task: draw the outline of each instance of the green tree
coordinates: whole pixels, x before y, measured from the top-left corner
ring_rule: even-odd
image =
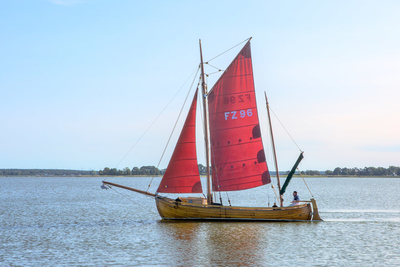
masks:
[[[118,175],[118,170],[116,168],[112,168],[111,170],[110,168],[109,175]]]
[[[131,175],[131,171],[129,167],[125,167],[123,171],[123,175]]]
[[[100,175],[110,175],[110,168],[108,167],[106,167],[102,170],[104,171],[99,171]]]
[[[140,169],[138,167],[134,167],[133,169],[132,167],[132,173],[131,171],[132,175],[140,175]]]
[[[341,175],[341,168],[338,167],[334,169],[333,174],[334,175]]]
[[[312,175],[310,176],[316,175],[320,175],[320,172],[316,170],[308,170],[304,173],[307,175]]]

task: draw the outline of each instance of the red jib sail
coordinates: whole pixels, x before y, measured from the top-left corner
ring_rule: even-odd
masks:
[[[157,191],[163,193],[202,193],[202,188],[197,164],[196,143],[196,138],[195,134],[196,130],[196,115],[197,91],[196,92],[192,104],[181,133],[173,154],[171,158],[168,166]]]
[[[233,61],[209,93],[208,99],[210,130],[211,156],[213,191],[230,191],[241,190],[255,187],[270,183],[270,176],[266,162],[262,141],[257,111],[251,57],[250,42],[248,42]]]

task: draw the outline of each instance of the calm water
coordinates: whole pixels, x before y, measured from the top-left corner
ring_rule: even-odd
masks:
[[[77,177],[61,178],[1,178],[0,201],[0,266],[55,266],[122,265],[137,266],[141,265],[160,266],[236,266],[240,265],[255,266],[359,266],[363,264],[378,266],[400,266],[400,252],[398,247],[400,243],[400,179],[383,179],[373,178],[363,179],[337,178],[333,179],[313,178],[306,179],[317,201],[324,222],[304,223],[186,222],[169,222],[161,221],[152,198],[122,190],[100,190],[101,178],[81,178]],[[254,200],[244,200],[245,192],[230,193],[232,205],[273,205],[273,193],[265,187],[249,190]],[[109,181],[145,189],[149,182],[149,178],[110,178]],[[287,191],[297,190],[304,199],[310,196],[302,180],[296,178]],[[154,192],[159,179],[152,186]]]

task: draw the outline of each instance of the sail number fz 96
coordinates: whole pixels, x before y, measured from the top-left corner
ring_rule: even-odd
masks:
[[[251,117],[253,114],[252,109],[246,109],[248,110],[232,111],[226,112],[224,113],[225,117],[225,120],[229,120],[232,119],[232,120],[240,118]]]

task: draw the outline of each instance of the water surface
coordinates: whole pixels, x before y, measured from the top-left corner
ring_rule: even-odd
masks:
[[[312,178],[306,179],[318,204],[323,222],[276,223],[252,222],[172,222],[161,220],[155,207],[154,199],[121,189],[100,190],[102,178],[64,177],[2,177],[1,181],[0,198],[0,266],[85,266],[89,265],[208,266],[244,265],[251,266],[358,266],[365,264],[377,266],[398,265],[400,261],[398,246],[400,242],[400,209],[399,205],[400,179],[390,178]],[[273,192],[267,186],[248,190],[252,198],[244,191],[229,194],[232,205],[256,206],[274,204]],[[151,178],[111,178],[107,180],[146,190]],[[295,189],[303,199],[309,198],[310,194],[302,180],[297,178],[289,186],[287,196]],[[160,180],[156,177],[150,190],[154,192]],[[221,195],[226,199],[226,192]],[[285,202],[290,202],[290,196]]]

